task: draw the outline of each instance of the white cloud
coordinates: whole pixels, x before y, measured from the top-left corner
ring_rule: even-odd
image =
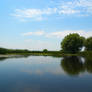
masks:
[[[43,31],[38,31],[36,32],[32,32],[22,33],[23,36],[33,36],[31,35],[36,36],[41,36],[45,34],[45,32]]]
[[[63,9],[65,10],[61,10],[60,9],[59,14],[65,14],[70,15],[71,14],[80,13],[80,11],[71,9]]]
[[[92,36],[92,32],[91,31],[87,31],[87,32],[83,30],[64,30],[66,31],[62,31],[54,32],[46,34],[46,37],[50,38],[48,37],[53,37],[57,38],[55,37],[59,38],[63,38],[67,35],[71,33],[77,33],[82,36],[87,37],[85,38]]]
[[[11,15],[22,19],[27,18],[36,19],[34,20],[39,20],[39,21],[44,19],[44,17],[42,16],[49,15],[56,13],[57,9],[58,8],[49,8],[45,9],[16,9],[13,15],[12,13]]]
[[[50,15],[61,15],[59,16],[64,15],[68,15],[83,16],[87,16],[92,15],[92,0],[74,0],[72,1],[68,0],[70,1],[65,1],[57,2],[59,3],[53,6],[55,7],[51,8],[39,9],[34,8],[22,9],[15,9],[14,13],[12,14],[11,15],[16,17],[20,19],[21,20],[25,19],[29,19],[39,21],[46,19],[48,19],[46,18]]]
[[[60,12],[59,10],[60,13],[58,14],[68,14],[66,15],[71,14],[83,15],[87,16],[85,15],[89,15],[92,14],[92,0],[73,0],[75,1],[70,1],[61,3],[61,5],[59,5]]]
[[[82,36],[87,37],[85,38],[92,36],[92,31],[78,30],[62,30],[60,31],[54,32],[48,33],[50,32],[40,31],[32,32],[22,33],[23,36],[42,36],[48,38],[54,38],[52,37],[57,38],[63,38],[67,35],[71,33],[77,33]]]

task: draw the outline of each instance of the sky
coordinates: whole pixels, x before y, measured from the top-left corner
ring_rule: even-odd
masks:
[[[92,0],[0,0],[0,47],[2,47],[12,49],[20,49],[39,50],[47,49],[50,50],[60,50],[61,48],[60,44],[64,37],[69,34],[72,33],[77,33],[87,38],[88,37],[92,36]]]

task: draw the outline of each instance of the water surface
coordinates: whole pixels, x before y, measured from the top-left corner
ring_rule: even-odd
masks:
[[[0,58],[0,92],[92,92],[92,62],[90,59],[86,59],[81,57],[69,57],[59,58],[53,57],[35,56],[29,56],[29,57],[11,58]]]

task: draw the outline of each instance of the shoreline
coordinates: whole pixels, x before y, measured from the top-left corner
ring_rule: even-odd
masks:
[[[7,58],[18,57],[25,56],[23,55],[0,55],[0,58]]]
[[[87,56],[91,57],[92,55],[92,51],[87,52],[89,51],[85,52],[82,52],[74,54],[64,53],[62,53],[58,52],[60,53],[56,52],[58,53],[54,52],[52,53],[46,52],[42,52],[36,53],[38,52],[30,53],[10,53],[4,54],[0,54],[0,58],[5,57],[6,58],[17,57],[21,57],[34,56],[49,56],[60,57],[73,56],[83,56],[81,57],[86,56]]]

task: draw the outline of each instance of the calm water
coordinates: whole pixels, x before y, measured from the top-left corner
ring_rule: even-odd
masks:
[[[10,58],[1,58],[0,61],[0,92],[92,92],[92,61],[89,59],[85,59],[80,57],[76,57],[58,58],[53,57],[35,56],[28,56],[30,57]]]

